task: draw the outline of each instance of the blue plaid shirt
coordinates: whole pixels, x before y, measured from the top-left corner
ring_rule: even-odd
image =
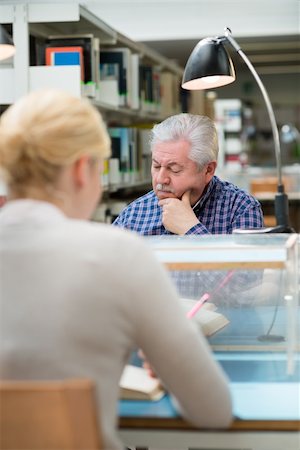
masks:
[[[194,211],[199,221],[199,223],[192,227],[186,234],[231,234],[233,229],[259,228],[263,227],[263,216],[260,204],[257,200],[245,191],[240,189],[231,183],[221,180],[215,175],[210,182],[204,194],[201,198],[199,204],[195,207]],[[121,213],[113,223],[113,225],[132,230],[142,235],[159,235],[174,234],[164,228],[162,221],[162,209],[158,204],[158,199],[153,191],[151,191],[129,204]]]

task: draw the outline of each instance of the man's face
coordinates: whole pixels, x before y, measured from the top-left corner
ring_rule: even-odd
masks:
[[[199,166],[193,161],[188,158],[190,147],[190,143],[182,140],[180,141],[172,141],[159,143],[154,146],[152,154],[152,165],[151,169],[152,181],[152,185],[155,193],[159,199],[170,198],[181,198],[184,193],[189,190],[191,191],[191,205],[195,204],[202,194],[205,187],[212,177],[212,175],[207,176],[207,165],[199,172]]]

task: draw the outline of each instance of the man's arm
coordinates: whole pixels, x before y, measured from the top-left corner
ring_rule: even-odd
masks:
[[[260,228],[264,226],[263,219],[263,214],[259,202],[250,196],[244,194],[234,198],[230,201],[222,198],[222,205],[215,204],[211,211],[212,217],[216,211],[223,211],[223,216],[220,217],[216,214],[213,226],[213,229],[209,229],[205,226],[207,222],[201,222],[201,218],[197,217],[190,204],[190,195],[187,191],[181,199],[171,198],[161,200],[159,203],[163,210],[162,218],[164,227],[168,230],[175,234],[184,235],[199,235],[215,233],[227,234],[231,234],[234,229],[238,229]]]
[[[237,211],[234,215],[234,221],[228,221],[226,225],[226,234],[231,234],[234,229],[243,229],[262,228],[264,225],[263,215],[260,204],[251,204],[243,207],[241,211]],[[212,233],[198,220],[198,223],[188,230],[185,234],[189,235],[210,234]],[[225,234],[224,232],[221,233]]]
[[[234,220],[232,223],[232,229],[240,229],[261,228],[264,226],[263,215],[262,210],[259,204],[257,205],[253,204],[248,207],[244,209],[242,213],[236,215]]]

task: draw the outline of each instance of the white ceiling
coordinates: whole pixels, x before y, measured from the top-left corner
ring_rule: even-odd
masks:
[[[18,3],[25,1],[36,3],[73,3],[81,3],[119,32],[136,41],[142,41],[168,58],[175,60],[180,66],[184,67],[189,56],[196,43],[204,37],[222,35],[225,27],[229,27],[232,31],[233,35],[254,65],[261,74],[278,73],[300,73],[300,0],[0,0],[0,3]],[[239,60],[234,60],[234,64],[240,64]]]
[[[102,19],[118,31],[136,41],[142,41],[167,57],[173,59],[184,68],[186,62],[191,51],[198,41],[204,37],[221,35],[227,25],[252,62],[261,73],[300,73],[300,0],[130,0],[86,0],[81,2]]]
[[[224,27],[229,26],[235,35],[241,37],[283,35],[296,35],[300,29],[299,0],[146,0],[87,0],[83,3],[90,9],[115,28],[122,33],[137,41],[165,40],[196,39],[209,35],[218,35],[222,34]]]

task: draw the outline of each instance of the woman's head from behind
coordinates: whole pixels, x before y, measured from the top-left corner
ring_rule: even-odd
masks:
[[[0,167],[8,187],[10,198],[31,198],[45,200],[55,203],[63,209],[70,217],[88,218],[95,207],[101,193],[100,172],[103,159],[110,155],[110,141],[103,121],[99,113],[88,101],[74,97],[66,92],[55,90],[45,90],[34,92],[22,98],[9,108],[0,118]]]

